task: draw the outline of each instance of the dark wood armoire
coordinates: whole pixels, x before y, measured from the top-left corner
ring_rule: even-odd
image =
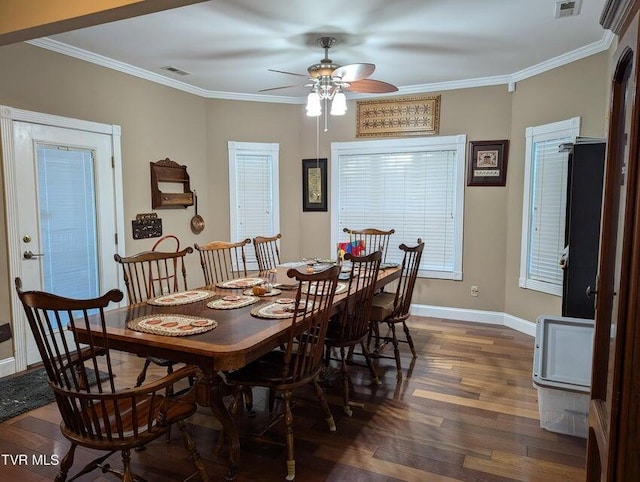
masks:
[[[608,0],[601,16],[601,25],[614,32],[619,38],[612,65],[611,93],[606,155],[598,273],[596,289],[594,347],[587,455],[587,481],[640,481],[640,149],[640,123],[639,74],[640,49],[638,34],[640,23],[638,0]]]
[[[595,290],[598,261],[605,151],[606,144],[603,139],[579,138],[573,144],[562,145],[562,150],[568,152],[568,176],[565,243],[567,255],[563,267],[562,316],[577,318],[594,319],[595,309],[591,292]]]

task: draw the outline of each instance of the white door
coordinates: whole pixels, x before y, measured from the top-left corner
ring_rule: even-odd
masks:
[[[9,245],[12,279],[19,275],[25,290],[42,290],[73,298],[91,298],[99,296],[109,289],[120,286],[117,268],[112,256],[117,252],[117,235],[121,222],[121,199],[117,199],[121,189],[120,175],[116,173],[114,158],[117,150],[119,158],[119,136],[108,133],[14,119],[11,126],[13,146],[11,163],[13,167],[15,202],[7,208],[15,214],[13,220],[14,236],[10,236]],[[15,335],[22,332],[22,341],[16,335],[16,370],[40,362],[40,357],[14,292],[14,303],[19,309],[14,309],[15,325],[24,324],[21,330],[14,326]]]

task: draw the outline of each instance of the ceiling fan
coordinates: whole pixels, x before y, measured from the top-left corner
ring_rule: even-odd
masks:
[[[269,71],[304,77],[312,82],[304,85],[312,88],[307,100],[307,116],[319,116],[321,112],[321,100],[332,101],[331,115],[343,115],[346,111],[346,98],[344,92],[371,93],[385,93],[396,92],[398,88],[389,83],[367,78],[375,71],[375,65],[371,63],[356,63],[343,66],[336,65],[328,56],[329,49],[336,43],[336,39],[332,37],[321,37],[316,41],[324,50],[324,57],[319,63],[311,65],[307,69],[308,75],[301,74],[271,69]],[[300,85],[289,85],[285,86],[265,89],[259,91],[264,92],[295,87]]]

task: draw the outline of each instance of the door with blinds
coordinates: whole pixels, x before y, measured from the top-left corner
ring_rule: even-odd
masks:
[[[14,299],[12,307],[13,313],[17,371],[39,362],[40,357],[13,287],[13,277],[21,277],[24,290],[42,290],[73,298],[93,298],[112,288],[119,287],[119,277],[113,255],[117,250],[117,232],[122,229],[122,200],[116,197],[121,185],[115,167],[115,154],[119,152],[119,135],[114,134],[114,126],[98,124],[17,110],[5,110],[11,118],[3,118],[2,132],[3,140],[10,137],[13,147],[12,152],[6,152],[5,177],[7,188],[11,286]],[[102,132],[90,132],[91,128]]]

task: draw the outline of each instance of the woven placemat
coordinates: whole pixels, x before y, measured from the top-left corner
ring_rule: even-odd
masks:
[[[249,295],[229,295],[213,301],[207,302],[207,307],[214,309],[220,309],[224,310],[240,308],[246,306],[253,304],[259,301],[259,299],[257,296]]]
[[[274,319],[283,319],[292,317],[294,314],[295,299],[291,298],[281,298],[273,302],[266,304],[260,305],[251,310],[251,315],[259,318]],[[309,301],[309,305],[313,305],[313,303]]]
[[[190,291],[178,292],[164,295],[147,300],[148,304],[156,306],[175,306],[193,303],[209,298],[215,295],[215,292],[200,290],[188,290]]]
[[[261,298],[277,296],[281,294],[281,290],[273,288],[270,291],[263,294],[257,295],[253,294],[253,293],[252,289],[248,289],[243,292],[244,295],[255,296],[257,296]]]
[[[294,313],[293,308],[292,310],[293,305],[287,305],[275,302],[272,302],[267,304],[258,306],[251,310],[251,315],[255,317],[261,318],[272,319],[284,319],[292,317]]]
[[[218,322],[212,319],[192,316],[173,314],[167,314],[165,315],[149,315],[137,318],[128,323],[128,328],[136,331],[158,335],[171,336],[184,336],[202,333],[217,328]]]
[[[348,285],[345,283],[338,282],[336,288],[335,295],[340,294],[344,292],[348,289]],[[303,287],[302,288],[302,293],[307,294],[310,292],[308,283],[305,283]],[[315,287],[311,289],[311,294],[316,294],[317,289],[314,289],[318,287]],[[324,294],[326,293],[321,293]]]
[[[241,278],[239,279],[229,280],[222,282],[217,283],[216,286],[222,288],[235,289],[246,288],[250,288],[253,286],[264,283],[266,281],[261,278]]]

